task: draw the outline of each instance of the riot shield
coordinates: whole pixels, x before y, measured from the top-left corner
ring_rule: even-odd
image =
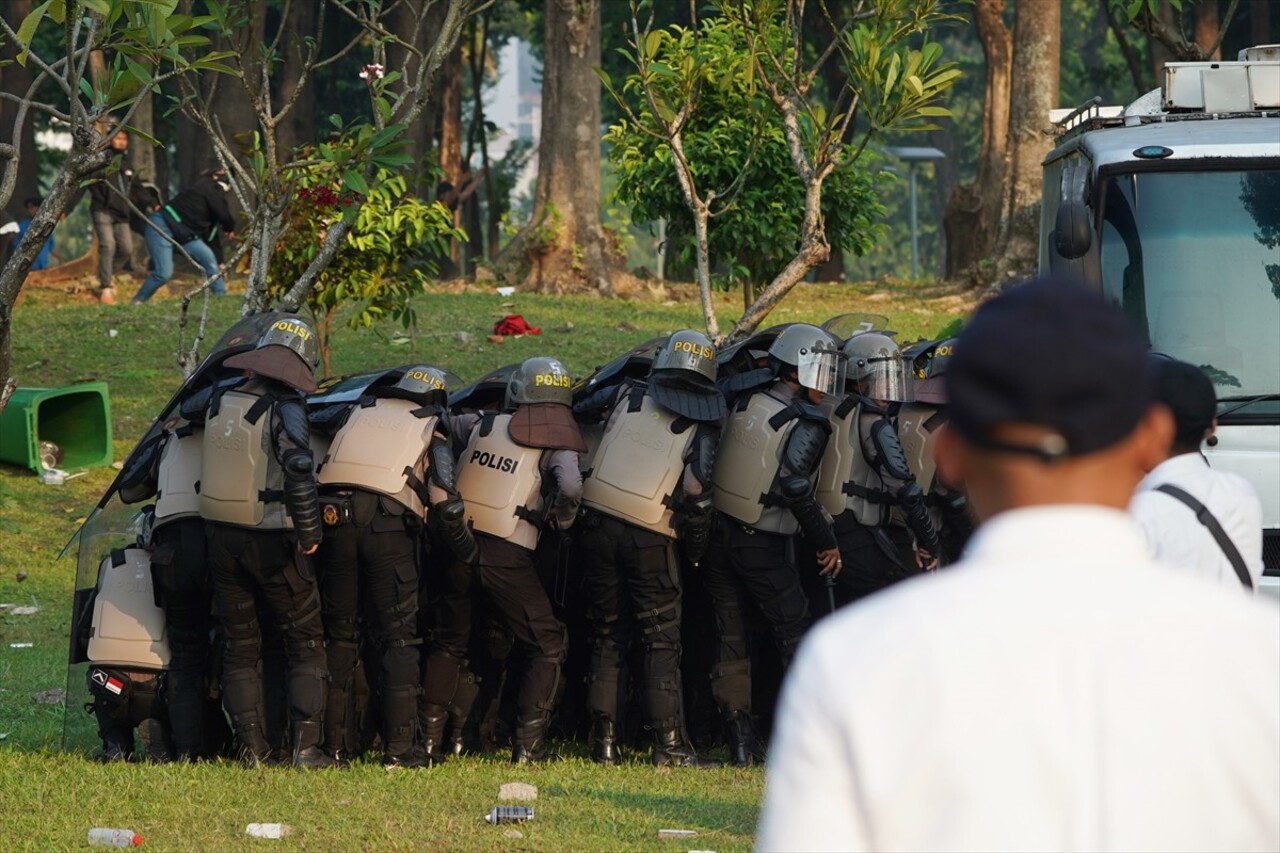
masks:
[[[573,396],[575,404],[590,396],[602,388],[617,384],[628,379],[643,379],[648,376],[652,363],[657,352],[667,340],[667,336],[660,336],[648,340],[636,346],[604,365],[599,367],[591,374],[576,384],[573,390]]]
[[[865,313],[848,313],[832,317],[822,324],[821,328],[835,335],[844,341],[857,332],[872,331],[882,331],[888,328],[889,319],[881,315]]]
[[[512,374],[521,366],[521,361],[497,368],[471,383],[450,393],[449,399],[450,411],[455,414],[485,411],[498,411],[502,408],[508,383]]]

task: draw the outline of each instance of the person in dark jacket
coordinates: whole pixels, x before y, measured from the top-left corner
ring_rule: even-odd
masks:
[[[90,214],[99,245],[98,279],[100,284],[99,301],[104,304],[114,304],[116,295],[113,280],[116,268],[128,269],[133,249],[132,234],[129,225],[129,200],[133,187],[133,172],[126,164],[129,136],[121,129],[111,139],[109,151],[113,161],[119,159],[118,167],[112,163],[103,168],[105,176],[88,188],[91,200]]]
[[[219,271],[219,262],[211,244],[219,228],[227,238],[234,238],[235,221],[228,204],[227,196],[230,186],[224,167],[216,166],[206,171],[196,183],[180,192],[169,203],[148,211],[148,223],[145,236],[153,267],[132,303],[145,303],[160,287],[172,278],[174,271],[173,248],[177,244],[202,268],[206,276],[213,279],[210,288],[214,295],[225,295],[226,285]]]

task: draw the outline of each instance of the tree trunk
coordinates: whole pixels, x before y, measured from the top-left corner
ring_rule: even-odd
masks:
[[[1271,29],[1271,7],[1274,0],[1251,0],[1250,10],[1250,45],[1259,45],[1269,43],[1273,40]]]
[[[1163,68],[1166,62],[1175,60],[1174,52],[1158,39],[1152,36],[1148,36],[1149,53],[1154,77],[1157,86],[1161,85],[1163,80]],[[1160,0],[1157,18],[1167,26],[1181,32],[1181,23],[1179,13],[1175,11],[1168,0]]]
[[[451,185],[455,192],[461,192],[466,178],[463,172],[462,153],[463,128],[462,123],[462,65],[461,42],[450,54],[442,70],[443,82],[439,158],[443,181]],[[441,270],[442,276],[457,275],[460,269],[460,248],[458,239],[450,239],[450,259],[453,270]],[[464,224],[462,203],[451,205],[454,227],[460,227]]]
[[[543,72],[541,129],[538,157],[538,174],[532,219],[501,254],[498,263],[507,278],[528,289],[549,292],[589,289],[612,296],[607,244],[600,218],[600,158],[601,84],[593,69],[600,66],[600,0],[545,0],[545,58]]]
[[[1220,47],[1215,48],[1218,44],[1220,23],[1219,6],[1218,0],[1200,0],[1193,8],[1194,20],[1194,41],[1208,59],[1217,60],[1221,59],[1221,52]]]
[[[1059,90],[1060,53],[1060,0],[1018,0],[1014,38],[1014,70],[1011,85],[1008,150],[1009,154],[1008,196],[1001,222],[1001,235],[997,265],[998,279],[1033,273],[1037,264],[1042,170],[1041,163],[1052,147],[1052,137],[1049,131],[1049,111],[1057,106]]]
[[[411,156],[416,167],[410,167],[408,178],[410,194],[426,199],[432,198],[436,181],[430,173],[431,153],[435,146],[436,131],[438,126],[440,74],[434,78],[433,91],[428,94],[429,107],[406,131],[407,146],[405,150]],[[423,0],[405,0],[392,6],[388,19],[392,30],[407,41],[413,40],[419,16],[426,14],[414,46],[425,53],[439,35],[447,9],[447,3],[434,2],[425,11],[421,9]],[[388,71],[402,71],[405,79],[415,79],[421,59],[398,45],[390,42],[387,46]]]
[[[32,114],[28,112],[18,138],[13,139],[19,105],[6,101],[0,101],[0,143],[16,145],[19,149],[19,160],[6,165],[0,160],[0,168],[10,171],[15,180],[10,198],[0,198],[0,206],[17,218],[25,216],[23,205],[24,199],[39,195],[37,159],[38,154],[35,148]],[[9,62],[0,66],[0,90],[24,98],[32,80],[32,63],[24,66]],[[5,4],[5,15],[15,28],[31,12],[32,0],[9,0]],[[0,43],[0,62],[13,60],[19,51],[15,44]]]
[[[277,156],[282,163],[291,159],[291,151],[298,146],[315,143],[315,80],[311,79],[299,89],[305,66],[306,46],[303,40],[306,36],[313,36],[316,28],[316,9],[314,4],[300,0],[295,0],[286,7],[290,16],[280,24],[284,31],[282,42],[285,56],[278,87],[277,110],[296,97],[293,108],[276,130]]]
[[[945,276],[952,278],[979,267],[980,262],[992,256],[995,250],[1004,199],[1004,186],[1009,167],[1008,158],[1011,84],[1013,71],[1013,39],[1003,20],[1004,0],[976,0],[973,11],[974,22],[985,57],[985,76],[982,137],[976,182],[959,186],[951,195],[944,214],[946,249]]]

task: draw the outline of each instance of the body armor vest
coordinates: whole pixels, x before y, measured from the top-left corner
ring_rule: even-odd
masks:
[[[899,410],[897,421],[899,440],[918,484],[927,496],[935,491],[936,468],[933,456],[933,444],[934,432],[944,420],[940,415],[940,407],[922,403],[904,403]],[[928,505],[928,513],[936,531],[943,528],[942,513],[936,506]]]
[[[186,425],[181,429],[168,435],[165,439],[158,468],[157,487],[155,510],[155,525],[180,518],[200,515],[199,483],[202,465],[202,430]]]
[[[770,421],[785,412],[789,405],[768,392],[752,393],[745,407],[730,414],[717,449],[713,477],[714,491],[713,502],[716,509],[756,530],[790,535],[798,531],[798,524],[790,510],[773,502],[780,496],[777,483],[781,457],[786,440],[796,423],[793,418],[774,426]]]
[[[163,611],[156,606],[149,553],[136,547],[113,552],[100,564],[97,589],[93,607],[92,626],[86,655],[92,663],[127,667],[163,668],[169,664],[170,654]]]
[[[425,491],[420,463],[433,435],[438,419],[435,415],[419,416],[420,405],[407,399],[379,399],[375,405],[365,407],[356,405],[333,439],[323,463],[319,467],[318,481],[320,485],[345,485],[359,487],[391,497],[422,519],[427,510],[419,490]]]
[[[205,520],[263,529],[283,529],[292,527],[283,500],[283,471],[272,446],[270,427],[273,405],[269,400],[252,391],[234,390],[221,395],[217,413],[207,418],[202,442],[200,512]]]
[[[686,428],[676,433],[677,415],[657,405],[647,392],[636,403],[632,395],[624,395],[613,407],[594,458],[591,474],[583,483],[583,500],[585,504],[624,521],[674,539],[672,500],[682,477],[687,453],[697,431],[685,420]]]
[[[847,395],[828,404],[833,432],[820,467],[816,496],[825,509],[835,517],[850,510],[858,523],[868,526],[878,526],[883,523],[888,505],[888,497],[879,474],[868,459],[862,439],[863,431],[879,414],[866,412],[855,396]]]
[[[540,528],[535,522],[542,516],[542,475],[540,464],[543,450],[516,444],[508,434],[509,414],[487,415],[473,429],[459,463],[456,486],[463,499],[468,522],[475,530],[532,550],[536,547]]]

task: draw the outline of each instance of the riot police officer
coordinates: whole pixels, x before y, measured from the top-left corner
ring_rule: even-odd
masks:
[[[926,511],[924,494],[906,460],[889,407],[891,403],[910,401],[913,392],[911,367],[890,334],[862,331],[851,336],[842,348],[847,360],[851,390],[831,400],[828,408],[834,430],[819,477],[818,498],[835,517],[835,530],[845,570],[839,581],[854,601],[919,570],[937,567],[938,537]],[[902,512],[908,529],[890,524],[890,513],[895,507]]]
[[[912,471],[925,494],[925,501],[930,519],[938,533],[940,545],[939,563],[944,564],[958,560],[973,529],[965,493],[948,485],[937,476],[932,450],[935,437],[948,420],[947,402],[944,380],[950,358],[954,351],[955,339],[940,341],[925,341],[903,351],[912,361],[915,377],[914,401],[902,403],[897,415],[898,436]]]
[[[768,348],[768,369],[742,375],[760,374],[759,385],[742,389],[729,400],[730,412],[717,453],[713,479],[715,508],[723,515],[717,559],[710,560],[705,581],[715,609],[719,636],[718,660],[712,671],[712,692],[727,721],[731,763],[741,766],[753,762],[757,748],[751,712],[751,670],[744,605],[748,599],[763,613],[785,667],[790,662],[811,618],[797,569],[791,537],[800,531],[817,551],[820,574],[837,575],[841,567],[830,517],[815,498],[814,483],[831,428],[819,404],[823,395],[843,388],[845,367],[838,337],[805,323],[785,327]]]
[[[361,606],[381,668],[377,682],[385,763],[388,767],[425,765],[425,759],[414,750],[420,688],[417,626],[420,536],[429,509],[439,517],[441,529],[465,560],[474,557],[475,544],[463,521],[461,500],[454,484],[454,461],[447,434],[447,379],[443,372],[431,366],[419,365],[389,372],[373,382],[357,400],[343,405],[343,421],[318,469],[321,515],[326,532],[318,554],[330,685],[325,717],[325,751],[341,760],[347,740],[347,687],[359,655]]]
[[[586,448],[571,409],[571,377],[560,362],[550,357],[527,358],[512,375],[507,386],[507,401],[513,412],[460,415],[452,419],[455,433],[468,436],[459,464],[457,485],[479,548],[474,561],[460,560],[450,569],[441,603],[442,622],[437,627],[426,669],[423,710],[424,743],[434,758],[442,743],[447,714],[471,636],[472,589],[484,595],[500,622],[515,638],[526,664],[517,700],[518,712],[512,760],[516,763],[536,762],[548,756],[544,740],[556,697],[561,666],[567,652],[567,636],[535,571],[532,552],[547,528],[565,530],[573,524],[583,492],[578,456]]]
[[[715,387],[716,371],[712,342],[697,331],[673,332],[654,357],[647,381],[626,380],[602,394],[603,432],[584,483],[582,529],[578,542],[584,562],[592,637],[592,655],[587,698],[593,721],[592,756],[597,763],[617,764],[616,734],[622,665],[637,634],[643,649],[641,691],[654,742],[651,760],[656,766],[716,766],[720,763],[697,757],[689,743],[683,720],[680,669],[681,577],[674,546],[679,537],[689,560],[696,565],[705,555],[710,526],[712,469],[725,408],[722,393]],[[588,400],[575,407],[580,414],[595,407]]]
[[[226,637],[222,693],[247,766],[255,766],[270,757],[263,708],[261,621],[274,619],[283,634],[287,663],[293,764],[305,768],[332,767],[333,761],[320,747],[327,674],[319,593],[310,560],[322,537],[308,421],[303,393],[315,391],[314,370],[319,356],[313,328],[299,317],[286,315],[274,321],[258,340],[256,349],[227,358],[225,366],[246,371],[243,383],[216,389],[206,411],[200,475],[200,512],[205,521],[215,599]],[[257,601],[264,601],[269,612],[259,612]]]

